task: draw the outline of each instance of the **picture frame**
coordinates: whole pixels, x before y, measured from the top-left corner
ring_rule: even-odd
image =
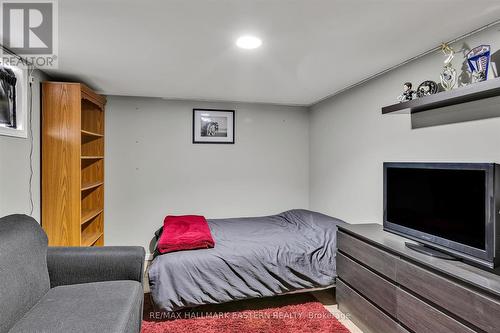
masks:
[[[235,110],[215,109],[209,109],[195,108],[193,111],[193,120],[192,129],[193,127],[192,140],[193,144],[235,144]]]
[[[28,137],[28,70],[20,66],[12,66],[0,63],[0,135],[24,138]]]

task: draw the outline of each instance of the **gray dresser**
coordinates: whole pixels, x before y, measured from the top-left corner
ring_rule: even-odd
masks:
[[[383,231],[381,224],[361,224],[339,227],[338,240],[337,271],[338,275],[336,293],[340,310],[346,314],[365,332],[381,333],[404,332],[454,333],[469,332],[500,332],[500,276],[459,261],[451,261],[435,258],[414,251],[404,246],[408,239]]]

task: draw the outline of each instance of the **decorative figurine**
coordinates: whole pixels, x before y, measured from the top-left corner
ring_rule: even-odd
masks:
[[[472,49],[466,56],[469,68],[472,73],[472,83],[480,82],[487,80],[488,72],[489,65],[491,56],[490,51],[490,45],[482,45]]]
[[[416,92],[412,90],[412,83],[410,82],[405,82],[403,86],[403,93],[397,98],[399,102],[411,101],[413,98],[413,94]]]
[[[433,81],[428,80],[423,82],[422,82],[419,86],[416,92],[418,98],[431,95],[437,93],[439,89],[437,83]]]
[[[441,83],[443,87],[446,91],[453,89],[457,82],[457,72],[453,67],[451,63],[455,53],[453,49],[447,43],[442,43],[441,50],[447,57],[444,62],[444,66],[443,71],[440,75]]]

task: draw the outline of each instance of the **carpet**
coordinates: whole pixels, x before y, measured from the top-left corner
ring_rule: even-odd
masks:
[[[270,332],[305,333],[309,332],[322,333],[350,333],[319,301],[309,293],[305,293],[234,302],[217,305],[207,305],[188,310],[173,312],[164,312],[156,309],[149,294],[145,294],[144,312],[142,328],[142,333],[195,333],[199,332],[208,333],[266,333]]]

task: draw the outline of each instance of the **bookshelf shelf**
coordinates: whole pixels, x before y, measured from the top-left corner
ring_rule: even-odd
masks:
[[[83,137],[87,137],[91,139],[94,138],[100,138],[104,136],[103,134],[100,134],[93,132],[81,129],[81,133]]]
[[[103,236],[103,232],[93,232],[95,233],[90,233],[92,234],[82,236],[82,246],[93,246],[98,241],[101,236]]]
[[[86,223],[94,218],[103,212],[103,209],[96,209],[92,210],[82,211],[81,223],[82,225]]]
[[[104,182],[102,181],[96,181],[98,182],[93,182],[85,184],[82,184],[82,185],[81,191],[86,191],[92,189],[93,189],[100,186],[104,184]]]

